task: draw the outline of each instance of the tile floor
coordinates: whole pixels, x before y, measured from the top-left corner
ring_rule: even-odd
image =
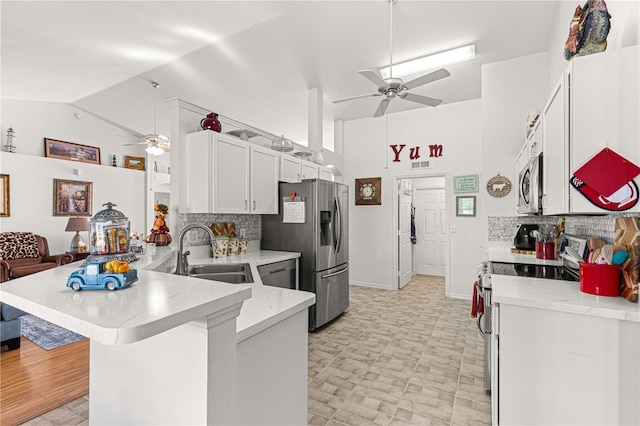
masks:
[[[397,292],[356,286],[351,287],[350,307],[342,316],[322,329],[309,335],[309,390],[308,423],[312,425],[470,425],[491,424],[491,402],[483,387],[483,342],[479,335],[474,321],[469,318],[470,302],[448,299],[444,295],[444,279],[439,277],[416,276],[403,290]]]
[[[469,302],[444,298],[444,278],[424,276],[414,276],[413,280],[400,292],[351,286],[350,307],[341,317],[319,330],[309,335],[309,390],[308,423],[312,425],[479,425],[492,423],[490,397],[483,391],[483,342],[479,336],[474,322],[469,317]],[[88,425],[88,395],[25,423],[29,425]]]

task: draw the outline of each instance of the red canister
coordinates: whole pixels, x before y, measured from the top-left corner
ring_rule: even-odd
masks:
[[[579,262],[580,270],[580,291],[587,293],[602,296],[619,296],[620,292],[620,269],[619,265],[594,264]]]
[[[555,246],[554,242],[535,242],[536,259],[547,259],[551,260],[555,259]]]

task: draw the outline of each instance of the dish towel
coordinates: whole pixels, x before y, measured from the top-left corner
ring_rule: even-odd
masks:
[[[472,303],[470,317],[475,319],[478,315],[484,315],[484,301],[482,296],[478,294],[477,289],[478,282],[476,280],[473,284],[473,288]]]

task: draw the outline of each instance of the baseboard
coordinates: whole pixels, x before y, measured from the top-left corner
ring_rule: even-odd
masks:
[[[468,294],[452,293],[449,296],[449,298],[455,299],[468,300],[470,301],[471,299],[471,295]]]
[[[354,285],[373,288],[388,290],[395,290],[397,289],[389,286],[384,286],[380,284],[363,282],[355,281],[350,281],[350,285]]]

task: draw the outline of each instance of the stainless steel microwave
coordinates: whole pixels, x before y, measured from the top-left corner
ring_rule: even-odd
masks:
[[[517,212],[520,214],[542,214],[542,154],[531,158],[524,168],[520,171],[518,179],[518,199]]]

